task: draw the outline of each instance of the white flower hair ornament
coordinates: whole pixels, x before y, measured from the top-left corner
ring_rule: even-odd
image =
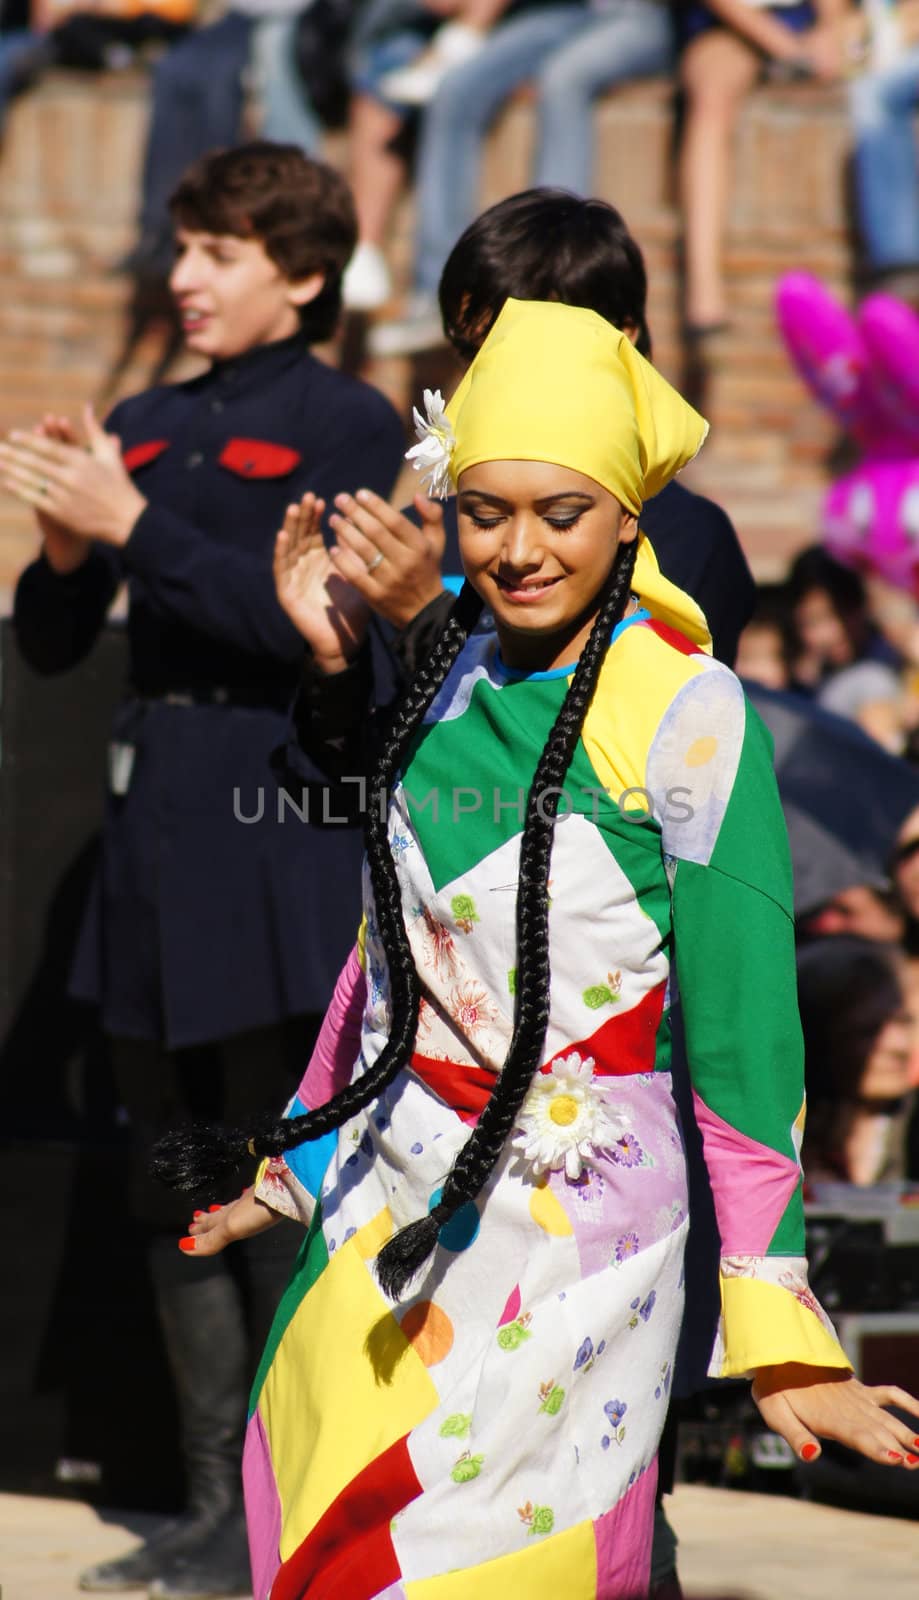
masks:
[[[445,404],[441,391],[425,389],[423,395],[426,417],[422,416],[417,407],[413,407],[413,416],[418,442],[406,452],[406,458],[421,475],[421,482],[427,489],[432,498],[447,499],[451,488],[450,465],[456,442],[455,434],[447,417]]]
[[[572,1181],[580,1178],[584,1161],[596,1152],[610,1149],[626,1127],[625,1119],[610,1108],[593,1080],[594,1059],[574,1053],[554,1061],[550,1073],[537,1073],[522,1105],[513,1142],[537,1175],[564,1167],[567,1178]]]

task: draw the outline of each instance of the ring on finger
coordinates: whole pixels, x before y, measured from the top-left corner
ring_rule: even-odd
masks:
[[[377,551],[372,560],[366,563],[366,570],[369,575],[375,572],[384,559],[383,552]]]
[[[49,480],[45,477],[39,478],[38,487],[38,494],[42,497],[46,496],[49,490]]]

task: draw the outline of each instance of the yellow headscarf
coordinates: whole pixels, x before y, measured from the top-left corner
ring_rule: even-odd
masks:
[[[572,468],[600,483],[634,516],[695,455],[706,437],[708,424],[632,345],[627,336],[593,311],[557,302],[522,301],[508,298],[487,337],[445,409],[440,395],[425,391],[426,419],[414,412],[420,442],[408,452],[433,493],[445,493],[467,468],[491,460],[540,460]],[[648,540],[641,536],[632,587],[653,613],[710,651],[711,640],[704,616],[696,602],[662,575]]]
[[[593,311],[560,303],[508,299],[446,409],[455,440],[449,471],[454,484],[465,469],[488,460],[536,460],[553,462],[584,473],[606,488],[629,511],[638,516],[644,500],[652,497],[697,453],[707,433],[707,423],[633,347],[627,336]]]

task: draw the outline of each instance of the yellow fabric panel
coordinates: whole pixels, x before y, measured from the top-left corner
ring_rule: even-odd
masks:
[[[632,587],[654,618],[678,630],[709,655],[712,651],[712,640],[703,611],[694,598],[674,584],[661,573],[653,546],[648,537],[641,534],[632,581]]]
[[[546,1537],[537,1536],[523,1549],[477,1566],[426,1579],[404,1582],[407,1600],[512,1600],[560,1600],[596,1600],[597,1587],[596,1546],[592,1521],[585,1521],[557,1535]]]
[[[366,972],[366,945],[367,923],[366,916],[362,916],[357,935],[356,944],[359,963],[362,971]]]
[[[583,742],[599,783],[617,800],[628,789],[645,785],[648,752],[664,713],[679,690],[705,668],[706,657],[685,656],[639,623],[626,629],[607,656],[583,728]],[[647,805],[638,794],[624,802],[629,807],[647,810]]]
[[[721,1377],[750,1376],[758,1366],[790,1362],[825,1367],[850,1369],[851,1364],[835,1337],[829,1333],[816,1315],[789,1290],[779,1285],[748,1278],[722,1276],[720,1280],[725,1350]]]
[[[392,1217],[388,1207],[384,1207],[372,1220],[357,1231],[349,1241],[363,1261],[367,1261],[376,1257],[383,1245],[387,1243],[393,1232]]]
[[[376,1219],[340,1248],[308,1292],[284,1334],[259,1398],[259,1409],[269,1440],[283,1516],[280,1552],[283,1561],[290,1557],[339,1493],[373,1459],[418,1424],[438,1403],[437,1390],[420,1358],[409,1345],[361,1257],[373,1229],[380,1238],[380,1219]],[[385,1213],[386,1233],[392,1229]]]

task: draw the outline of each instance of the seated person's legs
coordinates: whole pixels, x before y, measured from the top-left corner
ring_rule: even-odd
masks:
[[[371,333],[371,349],[379,355],[411,352],[441,341],[442,335],[436,301],[439,276],[448,253],[477,210],[482,140],[511,93],[535,74],[550,52],[568,37],[584,12],[567,4],[518,14],[497,28],[475,60],[448,73],[423,119],[416,175],[416,222],[413,290],[407,316],[396,323],[381,324]]]
[[[261,136],[273,142],[294,144],[310,155],[318,154],[322,133],[320,121],[311,106],[297,67],[296,54],[298,18],[280,16],[265,18],[255,24],[251,40],[251,53],[261,104]]]
[[[372,311],[386,303],[393,288],[383,251],[391,216],[407,180],[406,159],[394,145],[406,122],[406,110],[387,99],[381,87],[382,80],[393,70],[413,60],[424,47],[436,19],[417,6],[408,7],[399,0],[380,0],[370,7],[356,30],[350,63],[353,95],[349,111],[350,178],[358,217],[359,243],[344,278],[344,302],[351,310]]]
[[[914,123],[919,95],[919,46],[912,47],[888,70],[866,73],[854,80],[850,90],[850,108],[855,143],[854,158],[857,209],[868,263],[873,270],[886,273],[905,266],[919,271],[919,161]]]
[[[587,196],[593,192],[593,118],[595,97],[614,85],[671,70],[675,52],[673,27],[669,9],[653,0],[619,0],[611,9],[590,15],[550,59],[539,77],[539,138],[534,184],[568,188]]]
[[[0,36],[0,133],[11,100],[32,82],[44,65],[47,49],[44,36],[27,28],[9,30]]]
[[[685,318],[688,329],[711,330],[726,321],[727,309],[722,271],[722,252],[730,196],[732,139],[740,107],[758,78],[761,58],[749,43],[725,29],[713,28],[695,37],[685,48],[681,64],[681,80],[686,99],[685,119],[680,157],[680,185],[683,216],[685,263]]]
[[[192,32],[162,57],[153,72],[151,119],[145,155],[140,222],[140,239],[129,265],[151,271],[167,273],[171,259],[172,232],[167,203],[188,163],[212,148],[235,144],[239,136],[243,104],[242,76],[248,54],[251,18],[231,11],[217,23]]]

